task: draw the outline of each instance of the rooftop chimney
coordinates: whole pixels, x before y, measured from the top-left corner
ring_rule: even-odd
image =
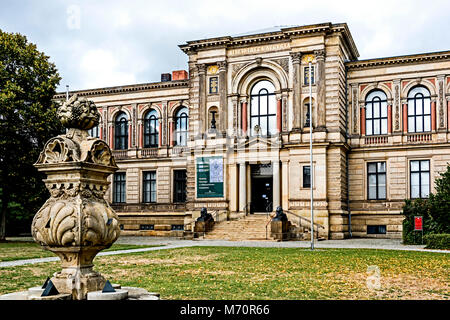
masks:
[[[187,71],[183,70],[177,70],[172,72],[172,80],[186,80],[188,79],[188,75]]]

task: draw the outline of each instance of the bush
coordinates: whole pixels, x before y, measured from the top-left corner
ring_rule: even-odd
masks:
[[[403,244],[422,244],[421,232],[414,231],[414,216],[423,216],[423,235],[434,234],[450,234],[450,165],[447,165],[447,171],[440,174],[440,178],[435,179],[436,190],[436,194],[430,194],[428,199],[405,200],[405,204],[403,207],[403,214],[406,218],[403,222]]]
[[[426,248],[429,249],[450,249],[450,234],[429,234],[424,236],[424,243],[426,243]]]

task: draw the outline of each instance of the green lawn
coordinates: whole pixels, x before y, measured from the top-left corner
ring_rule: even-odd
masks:
[[[0,262],[5,261],[10,261],[24,259],[28,259],[49,257],[56,256],[52,252],[45,250],[38,244],[34,242],[29,242],[18,241],[14,242],[0,242]],[[132,249],[147,247],[151,247],[153,246],[123,245],[117,244],[113,244],[109,249],[103,251],[121,250]]]
[[[100,271],[111,282],[127,286],[138,286],[153,292],[160,292],[163,299],[450,299],[450,264],[448,254],[438,253],[359,249],[316,249],[313,253],[308,249],[286,248],[193,247],[165,250],[160,250],[142,253],[99,257],[95,259],[96,270]],[[43,283],[47,276],[60,269],[59,263],[55,262],[9,268],[0,268],[0,294],[23,290]],[[380,287],[376,289],[369,289],[366,284],[369,276],[374,275],[368,272],[369,266],[377,266],[380,271]]]

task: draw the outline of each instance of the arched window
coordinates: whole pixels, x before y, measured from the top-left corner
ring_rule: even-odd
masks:
[[[366,135],[373,135],[388,134],[388,116],[387,97],[385,93],[379,89],[368,94],[365,101],[366,115]]]
[[[275,88],[273,84],[266,80],[261,80],[254,85],[251,91],[250,98],[250,123],[251,135],[256,135],[255,126],[259,125],[259,133],[264,136],[269,136],[277,132],[277,110],[275,92]]]
[[[115,144],[114,146],[116,150],[123,150],[128,149],[128,118],[126,113],[125,112],[121,112],[116,116],[115,125]]]
[[[424,132],[431,131],[431,102],[430,93],[425,87],[419,86],[410,90],[408,94],[408,132]]]
[[[219,115],[218,108],[215,106],[213,106],[208,109],[208,126],[210,130],[217,130],[217,129],[219,126]]]
[[[158,147],[159,143],[159,125],[158,112],[154,109],[152,109],[148,112],[147,112],[144,118],[144,148],[147,148]]]
[[[176,112],[175,119],[175,145],[182,146],[186,146],[187,144],[188,130],[188,111],[187,107],[182,107]]]

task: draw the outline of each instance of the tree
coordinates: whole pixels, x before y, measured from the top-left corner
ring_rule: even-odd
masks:
[[[440,174],[440,178],[435,179],[436,190],[436,194],[430,194],[430,213],[432,222],[432,228],[435,233],[450,233],[450,166],[448,163],[446,171]]]
[[[25,36],[13,33],[7,33],[0,30],[0,240],[4,240],[6,236],[6,225],[28,224],[34,214],[46,199],[48,194],[41,180],[43,176],[32,166],[49,137],[62,133],[63,129],[56,117],[56,104],[52,101],[56,87],[61,79],[54,64],[49,62],[49,57],[38,51],[35,45],[28,42]]]

